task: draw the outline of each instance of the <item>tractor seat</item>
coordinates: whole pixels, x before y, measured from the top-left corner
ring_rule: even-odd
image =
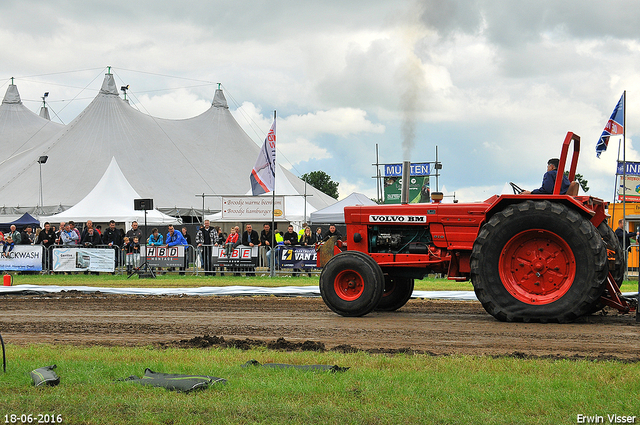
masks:
[[[566,195],[572,196],[576,196],[578,195],[579,187],[579,183],[576,181],[572,181],[569,186],[567,190]]]

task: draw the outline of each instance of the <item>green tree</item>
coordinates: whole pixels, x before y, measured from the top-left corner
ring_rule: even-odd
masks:
[[[330,176],[326,172],[319,170],[321,171],[312,171],[312,172],[303,174],[300,178],[315,188],[335,199],[337,199],[339,195],[338,190],[339,183],[332,181]]]
[[[580,174],[576,173],[575,178],[575,179],[580,185],[582,189],[585,193],[588,192],[589,188],[588,185],[588,181]],[[568,171],[565,171],[564,175],[568,177]]]

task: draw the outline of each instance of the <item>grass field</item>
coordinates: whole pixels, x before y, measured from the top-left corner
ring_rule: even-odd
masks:
[[[43,285],[76,286],[105,287],[139,287],[143,288],[150,287],[187,288],[210,286],[261,286],[266,287],[318,285],[318,276],[301,276],[297,277],[285,276],[278,277],[260,276],[214,276],[210,277],[190,275],[182,276],[172,274],[160,275],[153,279],[140,279],[135,275],[128,279],[126,275],[116,275],[104,274],[99,276],[80,274],[76,275],[14,275],[14,285],[24,284]],[[421,280],[415,280],[415,290],[429,291],[446,290],[444,291],[473,290],[473,286],[470,281],[466,282],[456,282],[443,278],[428,277]],[[638,292],[638,281],[625,281],[622,286],[622,292]]]
[[[613,414],[640,417],[640,363],[451,356],[346,354],[331,352],[284,352],[271,350],[120,348],[34,345],[27,347],[9,345],[7,349],[8,363],[7,373],[0,377],[0,423],[11,423],[11,415],[61,415],[64,424],[240,424],[253,423],[286,424],[576,424],[578,415],[602,415]],[[197,392],[185,394],[118,381],[131,375],[141,376],[147,367],[157,372],[211,375],[227,379],[228,383]],[[343,373],[336,373],[241,367],[249,358],[264,363],[313,364],[338,365],[351,368]],[[56,387],[33,387],[28,371],[55,363],[62,383]]]
[[[635,423],[640,423],[640,363],[580,360],[475,356],[384,355],[363,353],[346,354],[335,352],[289,352],[260,349],[245,351],[234,349],[183,349],[148,347],[77,347],[65,345],[41,345],[19,346],[8,344],[7,349],[8,371],[0,376],[0,423],[36,423],[41,420],[61,419],[64,424],[243,424],[251,423],[288,424],[579,424],[579,414],[602,419],[601,423],[609,423],[607,415],[636,416]],[[120,275],[15,275],[14,284],[125,287],[185,287],[247,285],[264,286],[317,285],[318,278],[219,276],[213,277],[164,275],[154,279],[127,278]],[[204,374],[228,379],[227,384],[187,394],[118,381],[131,375],[143,376],[145,368],[167,373]],[[346,373],[334,373],[240,367],[251,358],[263,363],[326,364],[350,367]],[[55,363],[62,383],[56,387],[33,387],[28,371]],[[430,278],[415,282],[417,290],[472,290],[471,283]],[[626,282],[622,289],[626,292],[637,291],[637,282]]]

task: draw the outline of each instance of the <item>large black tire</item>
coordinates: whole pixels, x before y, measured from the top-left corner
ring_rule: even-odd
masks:
[[[619,288],[624,279],[625,265],[623,253],[617,237],[614,232],[604,220],[597,228],[598,231],[603,239],[607,251],[608,263],[608,269]],[[588,314],[593,314],[603,309],[606,306],[598,299],[591,307]],[[601,294],[604,293],[605,285],[606,281],[603,282]]]
[[[378,304],[383,294],[384,288],[384,275],[378,264],[369,256],[357,251],[346,251],[331,258],[323,268],[320,277],[319,285],[321,295],[326,305],[337,314],[348,317],[363,316],[372,311]]]
[[[385,283],[383,295],[375,309],[377,311],[394,311],[404,306],[411,297],[414,287],[414,279],[403,277],[394,277],[386,275],[385,278]]]
[[[621,246],[620,246],[619,241],[615,233],[608,225],[606,221],[603,221],[597,228],[604,242],[608,257],[608,269],[616,283],[620,286],[623,282],[625,269],[625,261]]]
[[[548,322],[570,322],[590,311],[599,298],[608,272],[606,248],[602,238],[592,223],[563,205],[546,201],[529,201],[509,206],[497,213],[482,227],[474,244],[471,256],[471,277],[475,292],[486,311],[501,321]]]

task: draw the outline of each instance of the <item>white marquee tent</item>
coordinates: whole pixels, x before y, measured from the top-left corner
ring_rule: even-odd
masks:
[[[323,224],[336,223],[340,224],[345,223],[344,212],[344,206],[367,205],[377,205],[376,203],[365,195],[360,193],[354,192],[347,197],[326,208],[311,213],[310,218],[310,222],[314,224]]]
[[[40,217],[41,224],[47,221],[54,223],[71,221],[82,222],[89,220],[101,223],[112,221],[127,223],[125,228],[129,229],[132,221],[136,221],[142,225],[145,221],[144,211],[134,210],[134,199],[140,199],[139,195],[131,186],[120,169],[115,158],[112,158],[109,166],[99,182],[87,196],[75,205],[65,211],[55,215]],[[148,225],[157,225],[180,224],[180,220],[162,213],[156,209],[147,211],[146,221]]]
[[[196,194],[247,194],[250,190],[250,173],[260,148],[242,129],[231,114],[222,90],[216,90],[211,108],[196,117],[180,120],[161,119],[143,113],[135,109],[120,97],[113,74],[106,74],[100,92],[82,113],[55,135],[31,150],[32,154],[20,160],[6,163],[2,170],[4,178],[0,180],[0,198],[6,206],[34,206],[38,205],[39,169],[36,161],[39,155],[48,155],[49,161],[42,166],[44,209],[50,214],[69,208],[84,198],[96,185],[114,157],[133,189],[143,198],[152,198],[156,207],[162,212],[175,216],[202,216],[202,198]],[[308,185],[308,212],[331,205],[336,200]],[[304,183],[290,172],[283,170],[291,189],[299,194],[303,193]],[[220,197],[207,197],[205,201],[205,212],[212,213],[220,210]]]
[[[0,108],[0,171],[1,181],[5,182],[13,177],[16,171],[12,173],[9,169],[18,170],[30,163],[36,164],[34,168],[37,173],[37,161],[40,155],[40,146],[64,128],[62,124],[55,123],[34,113],[23,105],[16,85],[10,84],[7,89]],[[0,208],[0,215],[14,215],[21,216],[24,212],[37,213],[35,208],[38,204],[39,194],[38,186],[34,186],[34,190],[30,190],[36,202],[23,203],[19,201],[18,202],[2,197],[2,208]],[[28,206],[28,208],[19,208],[23,206]]]

